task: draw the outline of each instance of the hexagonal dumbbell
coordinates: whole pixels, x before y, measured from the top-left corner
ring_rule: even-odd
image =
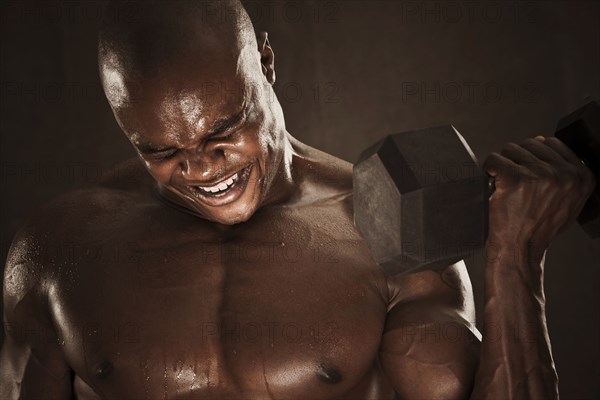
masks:
[[[455,262],[485,245],[488,226],[488,200],[493,186],[488,176],[481,170],[473,153],[464,139],[452,125],[394,134],[386,137],[364,151],[353,169],[354,222],[368,246],[375,261],[390,274],[407,273],[418,269],[433,268]],[[556,136],[571,148],[590,168],[598,178],[600,174],[600,108],[597,102],[592,102],[559,121]],[[578,218],[584,230],[592,237],[600,237],[600,193],[597,186]]]

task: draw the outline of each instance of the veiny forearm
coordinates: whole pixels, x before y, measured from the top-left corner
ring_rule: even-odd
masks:
[[[543,289],[543,251],[534,251],[531,246],[490,244],[488,241],[488,258],[485,274],[486,295],[485,293],[484,324],[479,366],[476,375],[471,399],[558,399],[557,376],[552,357],[545,317],[545,301]]]

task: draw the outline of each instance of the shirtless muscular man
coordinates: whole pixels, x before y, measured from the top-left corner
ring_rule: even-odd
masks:
[[[275,81],[274,54],[265,32],[257,34],[238,0],[219,1],[227,18],[205,13],[200,1],[139,1],[139,15],[124,19],[121,8],[133,2],[111,2],[99,39],[99,66],[104,89],[118,123],[139,155],[95,186],[64,195],[38,212],[16,235],[8,257],[4,279],[4,315],[7,332],[1,355],[0,395],[1,399],[201,399],[452,399],[479,398],[557,399],[557,381],[545,321],[543,283],[544,251],[557,232],[572,223],[594,185],[592,174],[556,139],[539,137],[508,145],[488,158],[485,169],[492,175],[508,167],[520,174],[498,175],[489,213],[489,241],[494,243],[495,255],[486,262],[485,324],[495,331],[477,332],[470,281],[463,261],[435,271],[390,277],[375,264],[353,225],[351,164],[303,144],[286,131],[282,110],[271,87]],[[46,251],[59,243],[81,251],[80,257]]]

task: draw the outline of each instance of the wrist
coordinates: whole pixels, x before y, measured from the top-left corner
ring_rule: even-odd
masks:
[[[514,264],[528,263],[528,245],[526,241],[515,240],[502,237],[501,238],[490,236],[486,241],[485,249],[487,265]]]
[[[485,249],[486,255],[486,260],[488,264],[504,263],[504,262],[533,265],[538,265],[543,263],[548,245],[546,242],[539,242],[532,239],[527,239],[500,237],[491,234],[486,241]]]
[[[486,243],[486,279],[488,283],[495,286],[500,285],[510,287],[521,281],[527,286],[536,291],[541,287],[543,279],[543,265],[546,246],[539,246],[532,242],[511,241],[505,240],[499,241],[489,238]]]

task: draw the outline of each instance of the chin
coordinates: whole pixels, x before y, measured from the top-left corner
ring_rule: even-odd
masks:
[[[256,211],[257,207],[249,207],[243,211],[236,211],[225,213],[219,213],[222,215],[207,215],[207,219],[220,224],[227,225],[234,225],[248,221],[252,217]]]
[[[214,222],[225,225],[234,225],[248,221],[256,212],[260,207],[260,203],[258,194],[259,190],[258,186],[253,186],[251,191],[240,198],[236,201],[227,205],[219,207],[204,207],[202,214],[208,219]]]

